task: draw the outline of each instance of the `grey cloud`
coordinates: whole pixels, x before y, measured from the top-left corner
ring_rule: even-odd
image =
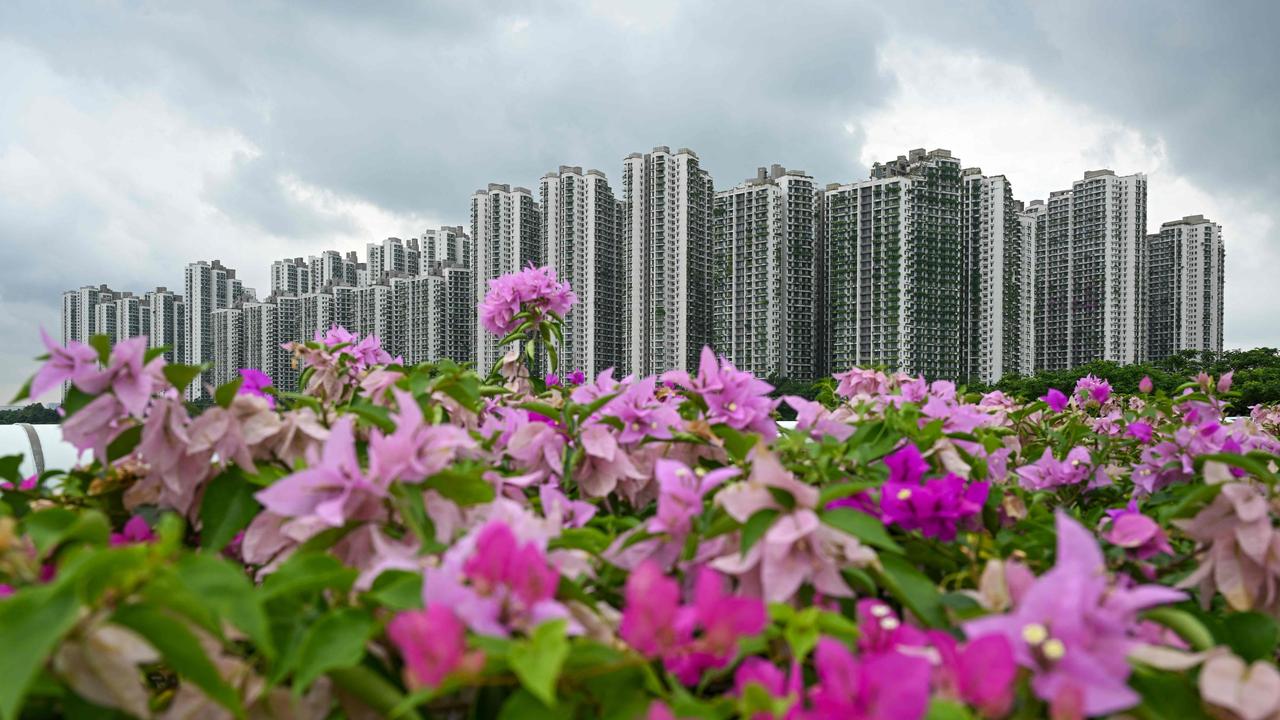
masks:
[[[353,229],[290,199],[277,182],[283,176],[391,211],[464,222],[470,192],[492,180],[529,185],[561,163],[600,167],[617,183],[623,155],[659,144],[696,148],[720,185],[736,184],[758,165],[777,162],[807,170],[826,182],[862,177],[861,136],[844,128],[888,99],[894,88],[878,69],[877,47],[891,37],[907,43],[920,36],[1022,64],[1059,91],[1162,134],[1179,168],[1196,182],[1235,182],[1246,166],[1255,185],[1240,190],[1272,198],[1280,189],[1280,138],[1275,137],[1277,48],[1262,37],[1276,18],[1271,6],[1143,4],[923,4],[727,2],[619,6],[611,2],[408,2],[357,4],[334,1],[319,3],[0,3],[0,47],[17,47],[46,64],[65,100],[92,113],[154,97],[185,123],[211,133],[233,131],[260,153],[199,186],[190,204],[208,203],[244,232],[218,248],[181,221],[179,204],[153,226],[131,229],[130,247],[147,249],[123,268],[112,248],[94,245],[120,215],[119,203],[166,205],[165,197],[104,198],[77,191],[31,216],[0,198],[0,262],[25,271],[0,281],[0,323],[18,314],[17,297],[38,304],[21,308],[54,327],[58,294],[63,288],[99,280],[135,289],[178,281],[183,260],[226,253],[266,265],[272,258],[254,245],[259,233],[289,239],[289,253],[319,251],[324,239]],[[39,131],[8,126],[0,106],[0,163]],[[0,356],[0,395],[21,373]],[[619,23],[608,15],[622,12],[662,22]]]

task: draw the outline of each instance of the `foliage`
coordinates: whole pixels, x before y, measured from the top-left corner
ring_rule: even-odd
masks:
[[[0,410],[0,425],[17,424],[21,423],[30,424],[57,424],[62,420],[56,410],[37,403],[32,403],[18,409]]]

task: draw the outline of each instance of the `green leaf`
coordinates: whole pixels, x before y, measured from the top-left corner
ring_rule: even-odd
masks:
[[[787,623],[783,632],[783,636],[791,649],[793,657],[801,662],[816,645],[819,638],[818,618],[820,610],[815,607],[809,607],[795,614]]]
[[[27,690],[60,640],[74,625],[79,615],[79,605],[69,582],[27,588],[0,602],[0,673],[0,719],[16,718]]]
[[[197,366],[178,364],[170,364],[163,367],[162,371],[167,381],[180,392],[185,391],[186,387],[200,375],[203,369],[201,366]]]
[[[498,716],[498,720],[559,720],[570,716],[549,707],[528,691],[522,689],[511,695],[503,704]]]
[[[733,460],[743,461],[755,446],[758,440],[758,436],[749,432],[743,432],[724,424],[718,424],[712,427],[712,432],[723,441],[725,449]]]
[[[134,450],[141,440],[142,430],[142,425],[134,425],[127,428],[109,443],[107,447],[107,462],[113,462],[127,455]]]
[[[561,417],[561,412],[558,408],[546,403],[529,401],[531,402],[527,402],[519,403],[518,407],[527,411],[536,413],[552,420],[559,421]]]
[[[0,457],[0,479],[6,480],[18,487],[22,480],[20,472],[23,455],[17,454]]]
[[[386,433],[394,432],[397,426],[391,418],[390,408],[373,404],[364,400],[358,400],[348,405],[347,410],[371,425]]]
[[[489,466],[477,461],[464,461],[455,464],[446,469],[427,478],[421,486],[425,489],[434,489],[446,498],[461,506],[480,504],[492,501],[495,496],[494,488],[482,476]]]
[[[554,620],[543,623],[535,628],[531,636],[525,641],[513,644],[508,655],[510,666],[526,690],[548,707],[554,707],[556,703],[555,685],[563,664],[569,653],[569,644],[565,634],[566,624],[564,620]]]
[[[606,550],[611,542],[610,536],[596,528],[590,527],[568,528],[561,531],[560,535],[552,539],[549,544],[549,549],[580,549],[595,555],[598,555]]]
[[[198,639],[184,623],[171,615],[153,606],[145,604],[132,604],[118,608],[112,616],[112,621],[135,631],[155,647],[174,671],[200,688],[207,696],[239,717],[245,716],[238,693],[224,681],[213,662],[206,655]]]
[[[830,485],[823,487],[819,495],[817,507],[824,507],[833,501],[850,497],[865,490],[877,486],[873,481],[858,481]]]
[[[144,354],[143,364],[145,365],[157,358],[172,350],[171,346],[159,346],[161,347],[148,348]]]
[[[237,533],[246,527],[262,508],[254,497],[257,487],[247,482],[239,469],[233,467],[215,477],[208,485],[200,508],[201,526],[201,548],[212,551],[219,551],[229,543]]]
[[[924,720],[971,720],[975,717],[966,706],[955,701],[935,697],[930,702]]]
[[[387,570],[378,575],[368,592],[363,595],[381,606],[393,610],[407,610],[423,608],[423,574],[402,570]]]
[[[72,540],[80,540],[97,545],[106,545],[110,535],[110,527],[106,518],[100,511],[88,510],[78,513],[62,508],[55,507],[31,513],[24,520],[24,531],[33,541],[37,549],[42,553],[64,542]]]
[[[882,570],[878,572],[878,582],[923,622],[932,627],[944,627],[946,622],[939,593],[933,581],[918,570],[904,556],[893,554],[882,554],[880,558]]]
[[[303,595],[328,589],[346,592],[355,580],[357,571],[344,565],[337,559],[325,553],[316,551],[306,552],[299,551],[286,560],[277,571],[268,576],[261,586],[264,600]]]
[[[214,399],[216,404],[221,407],[226,408],[231,404],[243,383],[243,377],[238,377],[214,389]]]
[[[1139,665],[1132,671],[1128,682],[1142,697],[1142,704],[1136,709],[1136,717],[1151,718],[1155,720],[1210,720],[1204,710],[1199,693],[1187,674],[1160,671]]]
[[[294,693],[301,693],[319,676],[330,670],[354,666],[360,662],[365,652],[365,646],[375,627],[372,616],[366,611],[361,609],[348,608],[331,612],[312,625],[303,640],[299,665],[295,674]]]
[[[423,545],[428,548],[438,545],[435,527],[425,508],[424,491],[419,487],[409,485],[402,483],[396,483],[391,486],[391,493],[394,502],[402,517]]]
[[[87,344],[97,352],[99,361],[104,366],[110,364],[111,344],[111,338],[103,334],[99,334],[90,337]]]
[[[1190,645],[1194,651],[1205,651],[1211,649],[1217,644],[1208,629],[1192,614],[1176,608],[1165,606],[1146,611],[1142,617],[1172,630]]]
[[[890,537],[881,521],[875,517],[851,508],[837,508],[823,511],[820,515],[822,522],[857,538],[867,544],[885,550],[900,553],[904,552],[903,548]]]
[[[30,398],[30,392],[32,379],[29,379],[24,382],[9,404],[18,404],[22,401]]]
[[[1231,647],[1234,652],[1248,663],[1263,659],[1273,659],[1276,646],[1280,638],[1280,626],[1274,618],[1257,612],[1230,613],[1221,623],[1221,640]]]
[[[743,526],[741,534],[740,553],[745,556],[752,546],[762,538],[780,514],[779,510],[772,508],[765,508],[754,513]]]
[[[274,657],[275,649],[270,633],[266,614],[251,582],[242,570],[223,558],[206,554],[191,554],[183,557],[176,567],[176,575],[183,585],[198,596],[215,612],[224,617],[241,630],[252,640],[263,655],[269,658]]]

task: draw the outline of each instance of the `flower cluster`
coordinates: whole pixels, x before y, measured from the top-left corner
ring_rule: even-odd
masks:
[[[1200,375],[1171,393],[1146,380],[1130,398],[1093,374],[1034,398],[972,392],[948,380],[857,367],[840,372],[809,396],[785,395],[706,347],[694,366],[641,378],[622,368],[555,369],[556,351],[574,292],[546,267],[494,279],[479,311],[484,328],[522,347],[480,372],[447,361],[408,366],[373,338],[332,326],[288,347],[299,367],[301,393],[278,392],[269,375],[247,368],[222,388],[200,387],[208,406],[185,402],[205,369],[169,363],[142,338],[60,346],[45,337],[48,355],[28,386],[32,397],[64,388],[62,434],[82,452],[78,465],[23,478],[17,458],[0,458],[0,643],[14,657],[0,693],[0,715],[276,716],[741,717],[756,720],[1084,717],[1094,716],[1266,718],[1280,713],[1280,496],[1280,411],[1258,406],[1247,419],[1227,417],[1234,377]]]

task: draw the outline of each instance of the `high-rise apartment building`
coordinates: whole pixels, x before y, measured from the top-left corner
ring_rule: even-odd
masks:
[[[711,239],[714,198],[713,180],[692,150],[682,148],[672,153],[668,147],[660,146],[645,154],[633,153],[624,160],[623,193],[625,211],[623,245],[625,267],[624,326],[628,347],[627,371],[648,375],[671,369],[696,369],[701,348],[712,341],[711,264]]]
[[[823,194],[824,238],[827,244],[828,324],[831,340],[831,368],[839,369],[857,365],[890,367],[933,377],[956,378],[962,375],[961,351],[963,274],[964,260],[960,221],[962,186],[959,161],[948,150],[915,150],[888,163],[875,163],[869,180],[845,185],[829,185]]]
[[[459,363],[470,361],[473,352],[476,312],[470,301],[473,285],[469,268],[446,265],[433,272],[410,277],[391,277],[390,282],[392,294],[392,335],[384,345],[389,351],[402,356],[407,363],[419,363],[447,358]]]
[[[483,298],[492,279],[518,271],[529,264],[540,265],[545,261],[541,246],[540,211],[528,188],[492,183],[487,189],[475,191],[472,198],[472,225],[474,298],[476,303]],[[506,350],[498,347],[498,338],[480,329],[475,334],[476,349],[474,354],[479,372],[486,373]]]
[[[1040,292],[1042,285],[1041,270],[1039,265],[1038,244],[1045,230],[1045,216],[1046,206],[1042,200],[1036,200],[1024,205],[1021,201],[1015,201],[1024,257],[1026,261],[1022,295],[1022,323],[1025,331],[1023,353],[1017,369],[1018,373],[1025,376],[1035,372],[1038,353],[1037,338],[1036,307],[1040,301]]]
[[[961,238],[964,250],[964,286],[962,290],[963,333],[961,346],[963,378],[991,384],[1006,374],[1026,374],[1029,370],[1032,326],[1023,308],[1034,303],[1025,293],[1028,276],[1034,274],[1033,255],[1025,251],[1022,227],[1019,217],[1020,204],[1014,202],[1011,184],[1004,175],[986,176],[979,167],[962,170]]]
[[[235,270],[223,266],[218,260],[193,262],[187,265],[185,271],[184,329],[186,333],[184,363],[190,365],[213,364],[215,360],[215,329],[213,323],[213,312],[231,308],[235,303],[250,298],[253,291],[246,291],[235,276]],[[188,386],[187,391],[188,397],[193,400],[207,397],[206,386],[215,384],[213,371],[207,371]],[[224,318],[222,332],[226,332],[230,320]]]
[[[422,265],[423,272],[433,263],[448,263],[468,269],[472,266],[472,241],[462,226],[443,226],[437,229],[425,230],[421,239]]]
[[[312,266],[301,258],[297,258],[278,260],[272,263],[270,294],[275,297],[286,296],[296,296],[312,291],[313,287],[311,275]]]
[[[341,286],[333,290],[335,323],[360,336],[374,335],[380,338],[391,338],[391,331],[393,323],[391,286],[380,284],[354,287]]]
[[[1163,223],[1159,233],[1147,237],[1145,267],[1147,307],[1146,360],[1160,360],[1183,350],[1221,352],[1223,344],[1224,261],[1225,257],[1221,226],[1199,215],[1190,215],[1177,220]]]
[[[713,216],[713,337],[715,350],[731,359],[735,366],[761,376],[811,381],[815,373],[815,303],[816,193],[813,178],[802,171],[788,170],[777,164],[758,170],[757,176],[732,188],[716,192]]]
[[[582,171],[580,167],[561,166],[557,172],[549,172],[540,180],[542,245],[546,254],[546,262],[556,271],[558,279],[570,283],[579,300],[564,318],[564,341],[560,348],[560,367],[566,370],[582,370],[590,377],[608,367],[621,368],[624,364],[622,241],[620,208],[604,174],[597,170]]]
[[[1145,328],[1141,325],[1145,314],[1145,299],[1140,294],[1142,249],[1146,235],[1147,179],[1142,173],[1119,177],[1109,170],[1086,172],[1084,179],[1073,182],[1072,313],[1073,330],[1072,335],[1073,366],[1098,358],[1131,364],[1140,360],[1145,340]]]

